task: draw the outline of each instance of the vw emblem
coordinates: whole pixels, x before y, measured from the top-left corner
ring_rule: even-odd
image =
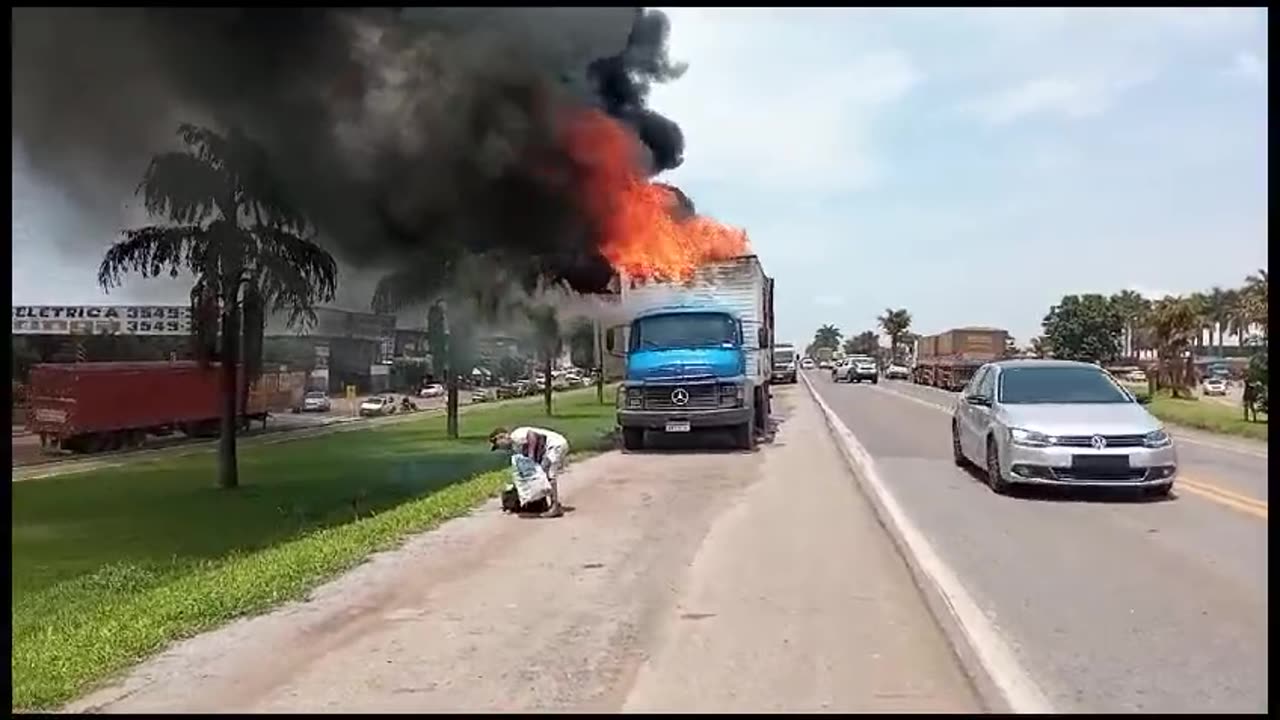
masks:
[[[1107,445],[1106,439],[1102,436],[1096,435],[1091,438],[1090,443],[1093,449],[1098,450],[1104,449]]]
[[[681,406],[686,405],[689,400],[689,393],[683,388],[676,388],[671,394],[671,400],[674,405]]]

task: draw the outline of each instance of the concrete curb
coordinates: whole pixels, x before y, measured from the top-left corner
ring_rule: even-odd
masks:
[[[804,383],[812,400],[821,410],[828,430],[857,481],[859,489],[873,507],[878,521],[890,537],[907,566],[933,617],[950,644],[963,670],[971,681],[980,700],[989,713],[1045,713],[1052,712],[1046,699],[1033,686],[1014,699],[1003,688],[1011,684],[1007,678],[1002,683],[984,660],[971,633],[935,577],[927,570],[878,491],[869,480],[869,458],[857,457],[842,435],[848,431],[820,397],[812,382],[805,376]]]

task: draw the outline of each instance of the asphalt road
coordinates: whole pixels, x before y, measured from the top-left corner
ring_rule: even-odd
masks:
[[[739,711],[976,712],[984,707],[896,548],[877,520],[827,431],[821,412],[802,385],[776,389],[774,406],[781,424],[774,439],[754,452],[679,449],[605,454],[571,465],[560,486],[569,514],[553,521],[505,516],[491,503],[470,516],[444,525],[320,588],[305,601],[178,643],[124,678],[66,709],[111,712]]]
[[[1172,499],[1148,502],[1117,494],[1037,493],[1004,498],[991,492],[975,475],[952,465],[948,407],[955,395],[904,383],[883,381],[880,385],[834,385],[826,373],[809,373],[815,389],[868,452],[884,484],[1011,649],[1016,661],[1058,712],[1266,712],[1268,704],[1267,480],[1265,447],[1182,433],[1176,435],[1183,474]]]

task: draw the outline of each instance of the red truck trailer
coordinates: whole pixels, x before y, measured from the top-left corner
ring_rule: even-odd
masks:
[[[981,365],[1000,359],[1004,356],[1008,333],[1002,329],[969,327],[950,330],[936,335],[921,337],[917,342],[916,364],[912,372],[912,382],[953,391],[961,390]]]
[[[29,376],[27,429],[41,437],[42,445],[58,447],[75,452],[91,452],[139,446],[148,434],[165,435],[178,431],[192,437],[217,436],[221,411],[220,368],[216,362],[204,368],[194,361],[168,362],[114,362],[34,365]],[[272,372],[263,374],[251,387],[246,407],[239,408],[245,417],[264,421],[270,412],[290,411],[301,406],[306,380],[305,372]]]

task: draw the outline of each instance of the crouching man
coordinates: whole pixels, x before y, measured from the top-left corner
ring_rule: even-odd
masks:
[[[569,450],[569,443],[564,436],[551,430],[532,427],[520,427],[510,430],[498,427],[488,435],[492,451],[502,450],[513,454],[517,453],[522,454],[539,463],[546,473],[551,489],[549,499],[549,507],[542,513],[543,517],[559,517],[565,514],[560,502],[558,487],[558,479]]]

